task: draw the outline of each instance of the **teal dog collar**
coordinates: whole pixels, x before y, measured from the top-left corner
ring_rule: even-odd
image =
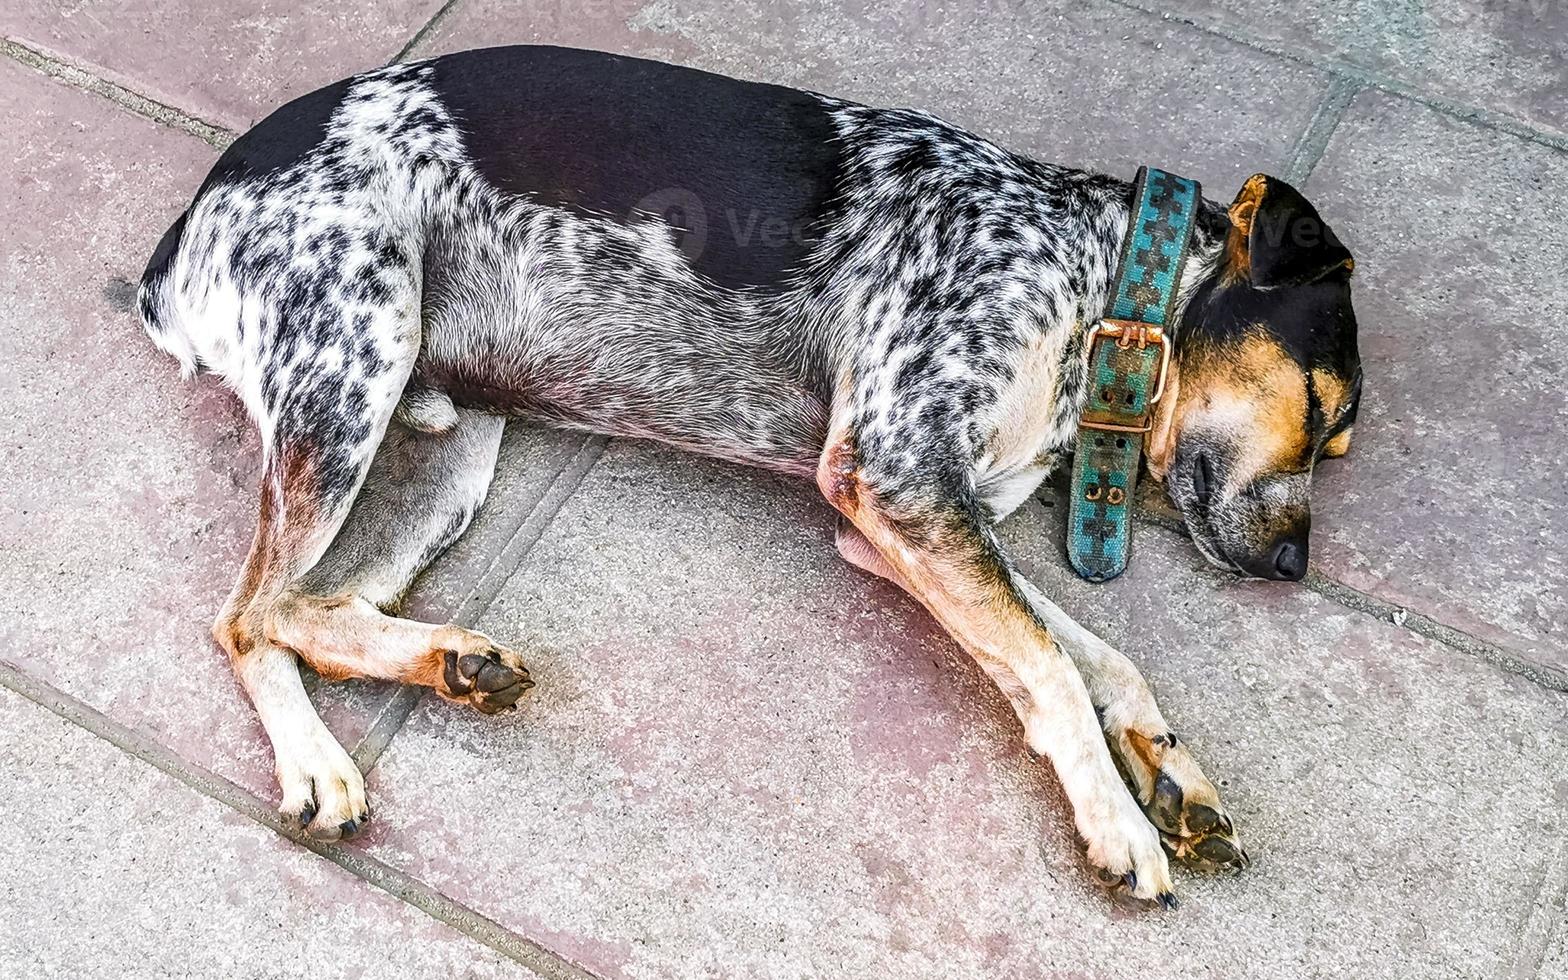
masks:
[[[1104,319],[1090,329],[1086,342],[1089,352],[1088,397],[1080,423],[1073,466],[1067,548],[1070,563],[1081,576],[1093,582],[1104,582],[1124,572],[1129,558],[1131,509],[1151,411],[1163,394],[1170,354],[1166,331],[1188,253],[1201,190],[1197,182],[1144,166],[1138,170],[1133,207]]]

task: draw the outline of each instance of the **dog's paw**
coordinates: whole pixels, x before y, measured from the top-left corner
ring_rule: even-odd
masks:
[[[1127,904],[1174,909],[1178,907],[1166,854],[1162,848],[1160,835],[1129,797],[1124,802],[1108,807],[1109,816],[1097,817],[1078,825],[1086,846],[1086,858],[1098,880],[1116,900]]]
[[[441,696],[456,702],[470,705],[483,713],[492,714],[515,708],[518,701],[534,684],[520,656],[479,634],[462,629],[459,641],[446,643],[434,653],[440,660],[440,684],[435,688]]]
[[[1178,742],[1174,733],[1148,738],[1130,731],[1125,736],[1136,764],[1146,767],[1134,788],[1150,821],[1158,828],[1165,847],[1176,860],[1199,871],[1243,870],[1250,862],[1231,818],[1225,813],[1216,788],[1200,769],[1185,745]]]
[[[313,839],[332,841],[351,837],[365,826],[370,817],[363,775],[346,752],[330,735],[277,754],[276,769],[282,792],[280,815],[289,829],[299,829]]]

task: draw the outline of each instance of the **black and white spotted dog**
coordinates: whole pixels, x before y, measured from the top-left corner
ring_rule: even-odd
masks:
[[[250,557],[214,627],[273,744],[284,812],[317,838],[351,835],[369,816],[362,774],[319,720],[301,684],[296,656],[325,678],[376,677],[420,685],[489,713],[511,707],[532,683],[518,655],[471,631],[388,616],[418,571],[461,534],[487,493],[505,416],[642,438],[811,478],[842,516],[837,544],[844,557],[913,593],[998,683],[1021,717],[1029,746],[1055,765],[1094,867],[1120,893],[1173,905],[1167,854],[1204,868],[1247,862],[1213,785],[1173,734],[1134,665],[1069,618],[1014,569],[992,530],[1070,449],[1084,398],[1087,329],[1101,314],[1130,210],[1129,182],[1023,159],[921,112],[882,109],[635,59],[546,47],[508,47],[370,71],[287,104],[233,144],[154,252],[138,300],[150,337],[187,371],[213,370],[236,389],[260,428],[265,454],[258,527]],[[1228,208],[1205,201],[1178,299],[1175,363],[1148,442],[1149,461],[1211,561],[1256,577],[1299,578],[1305,569],[1308,485],[1317,459],[1345,451],[1360,391],[1348,254],[1291,186],[1259,174]]]

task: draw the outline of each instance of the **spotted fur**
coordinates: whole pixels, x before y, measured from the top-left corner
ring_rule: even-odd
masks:
[[[997,680],[1019,711],[1029,743],[1057,766],[1093,863],[1139,900],[1170,896],[1161,839],[1179,855],[1204,842],[1211,865],[1245,861],[1213,788],[1169,731],[1137,670],[1024,582],[992,531],[1070,448],[1084,397],[1086,330],[1102,311],[1131,202],[1129,182],[1026,159],[920,111],[883,109],[626,58],[549,48],[505,48],[370,71],[288,105],[234,143],[154,254],[139,295],[148,334],[186,369],[219,373],[258,420],[267,459],[256,548],[216,627],[274,740],[287,810],[320,836],[352,832],[363,819],[363,791],[280,660],[297,653],[325,676],[384,676],[424,685],[488,711],[510,706],[531,682],[514,654],[473,633],[382,616],[419,568],[466,527],[494,465],[495,414],[664,443],[815,479],[844,517],[839,550],[915,594]],[[1206,201],[1177,306],[1238,275],[1226,210]],[[377,474],[394,467],[421,474],[406,494]]]

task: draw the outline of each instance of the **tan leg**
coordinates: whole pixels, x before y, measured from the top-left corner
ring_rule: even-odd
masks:
[[[1187,865],[1204,870],[1245,867],[1249,861],[1230,818],[1225,814],[1216,789],[1165,721],[1147,682],[1131,661],[1073,620],[1024,577],[1014,571],[1014,585],[1060,647],[1071,657],[1084,681],[1111,750],[1147,816],[1160,831],[1168,850]],[[853,524],[841,516],[835,542],[840,555],[856,567],[889,580],[909,593],[908,585]]]
[[[290,441],[271,453],[264,468],[258,529],[241,576],[214,625],[213,636],[229,655],[239,681],[252,702],[273,747],[275,770],[282,792],[280,812],[314,837],[331,840],[353,834],[370,818],[363,778],[353,761],[321,721],[303,688],[293,653],[270,640],[266,633],[266,622],[274,603],[301,571],[313,564],[332,538],[348,508],[346,500],[330,505],[319,491],[319,451],[306,441]]]
[[[418,300],[411,295],[376,312],[367,336],[378,348],[378,359],[328,385],[324,378],[248,403],[266,438],[257,531],[238,582],[214,624],[213,637],[226,652],[270,739],[281,790],[283,815],[315,837],[332,840],[355,833],[369,817],[363,778],[357,767],[321,721],[304,690],[293,652],[276,643],[268,632],[274,607],[327,551],[349,513],[415,361],[419,344]],[[301,364],[313,364],[303,352],[296,352]]]
[[[521,696],[534,686],[520,656],[474,631],[451,625],[434,625],[388,616],[364,598],[347,592],[328,597],[289,593],[274,606],[267,634],[273,642],[294,650],[322,677],[333,680],[361,677],[390,680],[430,688],[446,698],[491,714],[514,707]]]
[[[448,402],[445,428],[421,430],[396,420],[389,428],[348,518],[329,553],[273,606],[267,628],[270,640],[295,651],[322,677],[333,680],[360,677],[382,679],[432,688],[442,696],[491,713],[511,707],[532,684],[520,657],[477,632],[450,625],[433,625],[387,615],[383,610],[394,608],[417,574],[461,535],[487,494],[504,425],[502,418],[452,408]]]
[[[1015,585],[1042,622],[1077,664],[1101,719],[1106,738],[1143,808],[1176,858],[1189,866],[1205,870],[1245,867],[1249,860],[1212,784],[1166,722],[1145,679],[1130,660],[1070,618],[1027,579],[1014,572]]]
[[[861,467],[850,437],[831,441],[819,467],[818,482],[825,496],[859,531],[903,584],[987,672],[1015,706],[1031,748],[1050,760],[1074,809],[1075,824],[1087,845],[1088,858],[1108,883],[1138,899],[1174,904],[1168,866],[1158,835],[1126,788],[1113,762],[1082,679],[1073,664],[1017,590],[989,528],[976,513],[965,513],[961,505],[944,506],[936,494],[921,495],[926,505],[901,504],[896,515],[881,496],[873,478]]]

